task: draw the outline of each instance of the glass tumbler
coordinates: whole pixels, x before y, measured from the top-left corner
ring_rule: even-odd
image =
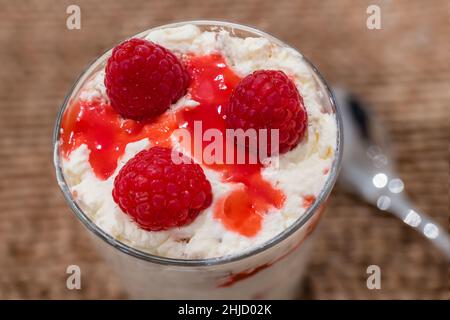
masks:
[[[186,260],[169,258],[153,255],[134,248],[112,237],[97,226],[83,211],[74,199],[64,176],[61,164],[60,133],[62,117],[65,111],[77,97],[81,88],[96,72],[103,69],[110,54],[110,50],[95,60],[81,75],[67,96],[58,115],[53,136],[54,150],[54,161],[58,183],[68,204],[76,216],[90,232],[94,244],[120,278],[130,297],[150,299],[290,299],[295,298],[299,291],[300,282],[305,270],[313,238],[310,236],[325,209],[326,201],[336,181],[342,154],[342,124],[339,113],[327,84],[317,70],[309,61],[305,60],[314,78],[324,112],[335,114],[337,123],[337,137],[335,155],[328,178],[321,192],[312,206],[290,226],[269,241],[238,254],[214,258]],[[151,31],[162,28],[177,27],[187,24],[193,24],[199,27],[202,31],[224,29],[238,37],[263,37],[277,45],[290,48],[287,44],[268,34],[246,26],[231,23],[215,21],[190,21],[161,26],[144,32],[133,37],[143,38]]]

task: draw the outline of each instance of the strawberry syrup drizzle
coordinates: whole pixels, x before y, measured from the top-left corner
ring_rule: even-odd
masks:
[[[306,195],[303,199],[303,204],[302,204],[305,209],[307,209],[313,205],[316,200],[316,197],[313,195]]]
[[[192,99],[200,103],[196,107],[183,109],[175,113],[166,113],[154,120],[143,122],[121,118],[109,104],[99,100],[89,101],[77,101],[66,110],[62,122],[61,149],[65,157],[82,144],[87,144],[90,151],[89,160],[91,167],[98,178],[105,180],[113,174],[117,166],[117,161],[123,154],[128,143],[135,142],[145,138],[150,138],[153,144],[167,147],[171,146],[170,137],[173,131],[180,127],[188,129],[192,137],[199,138],[194,136],[194,121],[200,121],[202,125],[202,134],[206,129],[215,128],[221,132],[224,142],[224,153],[234,147],[234,155],[238,152],[235,145],[225,145],[225,121],[222,114],[222,110],[240,79],[226,64],[222,56],[217,54],[189,58],[187,63],[188,71],[191,77],[190,92]],[[206,164],[196,156],[196,152],[191,152],[198,162],[221,173],[223,181],[243,184],[244,188],[234,190],[218,201],[214,215],[229,229],[249,237],[256,235],[261,228],[263,215],[272,207],[280,208],[284,202],[285,196],[281,191],[274,188],[268,181],[264,180],[261,174],[262,165],[258,163],[254,164]],[[202,140],[201,151],[211,142]],[[194,149],[195,141],[191,142]]]
[[[247,163],[238,165],[235,160],[232,164],[225,163],[227,150],[234,148],[235,158],[239,150],[234,144],[226,145],[225,133],[226,125],[222,112],[233,90],[241,79],[227,66],[222,56],[214,54],[204,57],[194,57],[189,60],[188,68],[191,78],[191,94],[193,99],[201,104],[193,109],[185,109],[181,115],[187,129],[191,132],[192,137],[194,133],[194,121],[202,121],[202,133],[209,128],[214,128],[220,130],[223,142],[223,164],[214,163],[206,166],[221,173],[223,180],[227,182],[242,183],[245,189],[236,189],[219,201],[215,211],[215,217],[221,220],[226,227],[248,237],[253,236],[261,229],[263,215],[272,207],[280,208],[284,202],[284,194],[272,186],[268,181],[264,180],[261,174],[262,165],[258,163],[254,164]],[[202,151],[210,142],[203,141]],[[246,159],[250,157],[247,152]]]
[[[140,122],[129,119],[123,119],[109,104],[97,99],[93,101],[76,101],[65,113],[62,122],[61,147],[64,156],[68,157],[70,153],[82,144],[86,144],[90,150],[89,159],[90,164],[94,172],[98,178],[105,180],[111,176],[117,167],[117,160],[124,154],[126,145],[131,142],[135,142],[148,137],[151,137],[153,144],[163,146],[170,147],[170,135],[177,126],[176,117],[172,114],[165,114],[150,122]]]

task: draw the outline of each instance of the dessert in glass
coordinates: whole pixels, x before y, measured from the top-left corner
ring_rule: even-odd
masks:
[[[145,31],[123,42],[94,61],[80,77],[65,100],[57,119],[54,134],[54,159],[58,181],[67,202],[75,214],[90,231],[94,244],[116,271],[131,297],[155,299],[277,299],[295,298],[306,267],[312,242],[311,235],[319,220],[336,179],[342,152],[342,129],[339,114],[327,85],[313,65],[296,50],[270,35],[246,26],[216,21],[191,21],[162,26]]]

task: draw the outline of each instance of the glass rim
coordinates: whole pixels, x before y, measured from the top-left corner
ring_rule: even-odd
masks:
[[[182,267],[200,267],[215,266],[235,262],[258,254],[280,243],[293,234],[309,220],[329,196],[337,179],[342,159],[343,143],[343,125],[340,111],[335,102],[334,96],[327,83],[314,64],[297,49],[283,42],[270,34],[249,26],[230,22],[210,20],[193,20],[167,24],[151,28],[132,36],[133,37],[141,37],[151,31],[166,28],[178,27],[189,24],[199,26],[222,27],[244,31],[265,38],[278,45],[292,49],[301,54],[306,63],[318,78],[326,92],[336,119],[337,129],[335,154],[329,175],[316,200],[295,222],[271,239],[240,253],[204,259],[186,259],[172,258],[155,255],[135,248],[113,237],[99,227],[86,215],[73,198],[68,185],[65,179],[60,161],[60,151],[59,146],[61,121],[74,93],[83,82],[90,76],[90,72],[103,62],[112,49],[108,50],[96,58],[83,70],[74,83],[65,98],[58,113],[53,133],[53,160],[55,168],[57,181],[66,202],[75,215],[89,231],[113,247],[124,253],[139,259],[158,264]]]

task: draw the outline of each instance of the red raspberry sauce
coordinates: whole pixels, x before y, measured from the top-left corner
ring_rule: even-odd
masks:
[[[90,150],[89,161],[92,168],[98,178],[105,180],[113,174],[117,166],[117,160],[124,154],[125,148],[128,143],[138,141],[146,137],[151,137],[155,144],[162,146],[170,147],[170,135],[173,130],[177,128],[176,116],[168,113],[162,115],[155,120],[147,123],[122,118],[110,105],[99,100],[90,101],[90,102],[78,100],[66,110],[62,122],[61,147],[63,155],[67,157],[70,153],[82,144],[86,144]]]
[[[306,210],[307,209],[313,205],[316,200],[316,197],[313,195],[306,195],[303,199],[303,206]]]
[[[128,143],[133,142],[149,137],[154,144],[170,147],[170,135],[177,128],[184,127],[191,131],[194,138],[194,121],[201,121],[203,131],[209,128],[219,129],[225,138],[225,121],[221,113],[222,108],[227,102],[232,91],[240,79],[226,64],[222,56],[218,54],[196,57],[188,57],[187,68],[191,78],[191,82],[189,90],[194,100],[201,104],[195,107],[182,109],[175,114],[167,112],[154,120],[145,122],[136,121],[128,119],[124,120],[109,104],[97,100],[90,102],[76,100],[66,111],[62,121],[61,147],[63,155],[66,157],[81,144],[87,144],[90,151],[89,161],[97,177],[104,180],[113,174],[117,166],[117,161],[123,154]],[[244,184],[245,188],[236,190],[219,200],[215,210],[215,217],[220,220],[229,229],[248,237],[256,235],[261,228],[263,215],[272,207],[280,208],[283,204],[285,197],[281,191],[274,188],[268,181],[264,180],[261,174],[262,164],[212,164],[206,166],[221,173],[223,181]],[[235,155],[237,151],[233,144],[224,148],[235,148]],[[206,146],[211,142],[203,142],[202,149]]]
[[[262,217],[271,206],[280,208],[285,200],[282,192],[272,187],[270,183],[263,179],[261,174],[262,164],[213,164],[207,166],[217,171],[221,172],[223,180],[229,182],[241,183],[245,184],[245,189],[239,189],[232,192],[224,198],[220,199],[215,211],[215,217],[221,220],[226,227],[246,236],[253,236],[261,229]],[[240,79],[226,64],[223,58],[219,55],[212,55],[205,57],[195,57],[190,59],[188,66],[192,81],[191,88],[192,98],[201,104],[193,109],[186,109],[180,116],[185,122],[186,128],[194,135],[194,121],[202,121],[202,130],[213,128],[220,129],[224,138],[226,125],[221,113],[231,94]],[[234,155],[238,153],[234,144],[225,146],[224,154],[231,148],[235,149]],[[203,149],[211,142],[203,142]]]

